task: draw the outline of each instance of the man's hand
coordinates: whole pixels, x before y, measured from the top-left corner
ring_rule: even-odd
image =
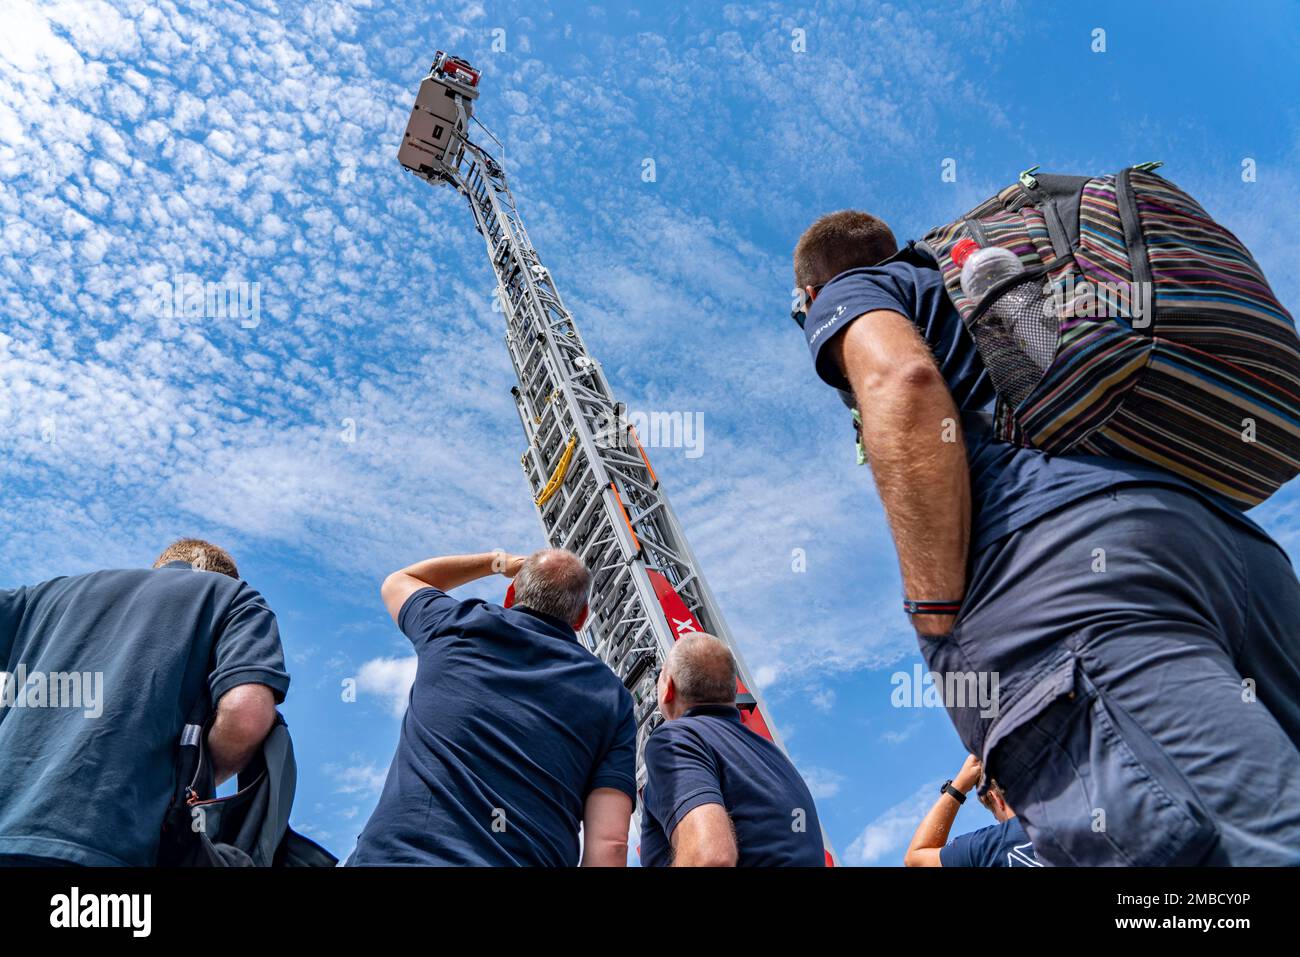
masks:
[[[493,570],[509,579],[515,579],[527,556],[515,555],[503,552],[497,552],[497,559],[493,565]]]
[[[922,601],[950,601],[964,598],[971,509],[969,471],[958,411],[929,347],[908,318],[890,310],[876,310],[862,315],[831,343],[836,358],[853,389],[862,421],[863,442],[896,545],[906,598]],[[952,631],[955,616],[913,615],[912,624],[921,635],[942,635]]]
[[[975,755],[971,753],[966,759],[962,767],[953,781],[953,787],[965,794],[969,792],[978,785],[983,773],[981,760]]]

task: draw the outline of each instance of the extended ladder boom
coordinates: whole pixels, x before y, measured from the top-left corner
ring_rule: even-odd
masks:
[[[582,634],[583,642],[621,678],[633,696],[638,727],[637,786],[644,783],[642,752],[656,714],[656,669],[678,637],[698,630],[716,635],[731,647],[740,673],[738,700],[746,726],[783,746],[637,435],[613,395],[599,363],[591,356],[548,271],[529,240],[500,164],[468,135],[480,75],[467,62],[441,52],[422,84],[398,156],[403,166],[432,184],[448,183],[467,197],[497,280],[497,296],[507,324],[505,340],[519,383],[511,390],[528,444],[521,460],[548,543],[577,553],[593,573],[590,614]]]

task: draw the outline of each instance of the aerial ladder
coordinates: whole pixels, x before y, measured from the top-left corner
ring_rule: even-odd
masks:
[[[481,73],[464,60],[441,51],[422,82],[397,156],[402,166],[432,185],[449,184],[467,198],[496,279],[498,301],[506,321],[505,340],[518,381],[512,392],[527,444],[520,461],[549,544],[578,553],[592,573],[590,612],[581,633],[582,642],[617,674],[632,695],[638,728],[637,791],[644,785],[643,753],[646,739],[662,716],[657,715],[656,674],[674,641],[697,630],[713,634],[730,646],[739,670],[737,701],[744,725],[785,750],[763,702],[624,407],[616,401],[600,364],[592,357],[523,226],[501,162],[470,137],[471,120],[504,153],[504,146],[473,114]],[[827,865],[836,861],[823,831]]]

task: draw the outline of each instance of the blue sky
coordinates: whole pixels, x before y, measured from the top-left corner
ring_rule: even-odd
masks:
[[[410,653],[377,601],[384,573],[431,553],[540,546],[540,531],[517,460],[523,446],[487,261],[463,199],[405,175],[394,158],[416,86],[438,47],[462,55],[484,71],[478,116],[507,143],[506,166],[532,238],[619,396],[633,410],[681,411],[703,417],[702,455],[673,447],[648,450],[845,864],[896,864],[921,813],[964,754],[942,710],[891,706],[891,676],[920,661],[900,612],[894,552],[866,470],[855,467],[849,425],[835,395],[816,381],[789,314],[790,249],[804,226],[826,210],[857,206],[884,216],[904,239],[961,213],[1032,165],[1081,174],[1154,159],[1250,246],[1285,304],[1297,304],[1300,12],[1287,3],[1092,4],[654,4],[654,12],[580,4],[333,4],[3,3],[0,42],[0,463],[0,587],[98,568],[147,565],[168,540],[192,533],[227,545],[278,614],[294,684],[283,709],[294,735],[301,775],[293,822],[342,857],[373,806],[397,736]],[[187,271],[204,280],[259,283],[259,321],[164,315],[150,297],[155,284]],[[1300,556],[1300,497],[1292,486],[1252,514]],[[959,831],[991,820],[974,802],[957,818]],[[346,678],[362,687],[355,704],[341,700]],[[956,183],[941,180],[944,160],[956,161]],[[497,581],[469,593],[498,597]]]

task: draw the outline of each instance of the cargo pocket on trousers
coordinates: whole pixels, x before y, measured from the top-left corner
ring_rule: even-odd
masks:
[[[1009,805],[1027,823],[1040,860],[1057,865],[1177,866],[1200,863],[1218,839],[1218,830],[1189,784],[1150,735],[1094,685],[1073,656],[1050,674],[1047,687],[1058,694],[1037,697],[1037,712],[1012,706],[990,732],[985,765],[1003,788]]]

